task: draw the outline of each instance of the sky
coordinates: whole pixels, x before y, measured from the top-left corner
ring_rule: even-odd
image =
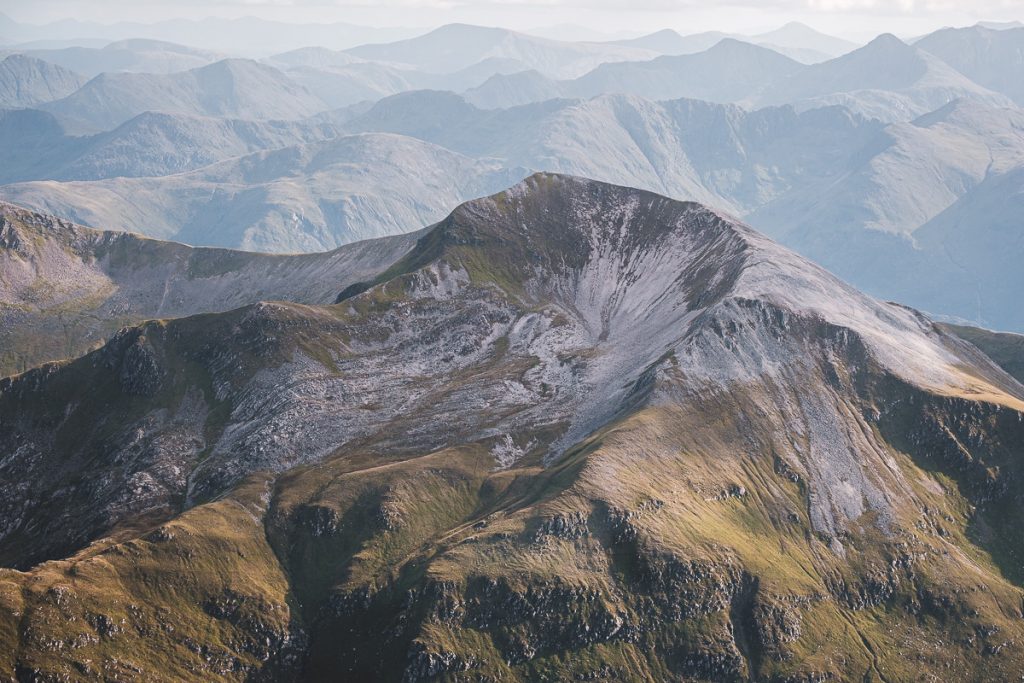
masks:
[[[172,18],[186,18],[254,16],[292,22],[344,22],[377,26],[431,27],[452,22],[498,25],[521,30],[570,24],[607,35],[638,34],[664,28],[690,33],[705,30],[750,33],[773,29],[789,21],[801,21],[826,32],[860,40],[887,31],[906,37],[919,35],[944,26],[973,24],[980,20],[1005,21],[1024,20],[1024,0],[567,0],[175,0],[0,0],[0,11],[18,21],[40,23],[70,18],[110,23],[124,20],[149,22]]]

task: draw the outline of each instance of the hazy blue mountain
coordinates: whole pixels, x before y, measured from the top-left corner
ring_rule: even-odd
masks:
[[[324,102],[273,67],[248,60],[229,59],[188,71],[166,75],[122,73],[110,73],[97,76],[68,97],[45,105],[45,109],[57,115],[71,128],[86,131],[98,131],[111,129],[146,111],[159,111],[165,113],[255,119],[295,119],[309,116],[329,108]]]
[[[554,100],[503,110],[481,110],[448,93],[409,93],[384,100],[349,124],[353,129],[390,131],[415,136],[479,157],[495,158],[527,168],[552,168],[720,205],[877,295],[918,305],[931,311],[997,327],[1023,329],[1006,299],[992,300],[981,316],[959,304],[960,291],[947,293],[940,280],[953,275],[938,246],[923,252],[917,232],[955,204],[973,202],[973,192],[982,192],[1024,164],[1024,115],[1016,108],[990,108],[974,100],[958,100],[915,121],[888,125],[864,120],[839,106],[798,112],[786,107],[746,112],[738,107],[685,101],[653,103],[633,98],[605,96],[588,101]],[[997,201],[988,202],[988,213],[977,213],[978,226],[1011,224],[1019,219],[1012,202],[999,214]],[[989,276],[1014,281],[1011,274]]]
[[[24,49],[25,54],[65,67],[90,78],[106,72],[172,73],[202,67],[224,58],[222,54],[208,50],[203,50],[163,41],[140,39],[129,39],[110,43],[100,48],[75,46],[51,49]]]
[[[2,186],[0,195],[16,204],[67,217],[85,225],[132,231],[195,245],[224,246],[275,252],[317,251],[368,238],[411,231],[442,217],[452,206],[468,198],[492,192],[526,175],[522,170],[506,168],[493,161],[478,161],[434,145],[402,136],[376,134],[351,136],[246,155],[187,173],[151,178],[120,178],[83,182],[29,182]]]
[[[751,96],[767,83],[774,82],[801,70],[801,64],[772,50],[733,39],[723,39],[706,51],[690,54],[661,56],[652,60],[615,62],[603,64],[579,78],[571,80],[553,80],[539,73],[495,75],[478,87],[467,92],[468,99],[482,107],[490,108],[508,106],[557,97],[592,97],[603,94],[630,94],[653,100],[670,100],[684,97],[719,102],[734,102]]]
[[[686,99],[656,103],[632,96],[602,96],[589,100],[551,100],[508,109],[481,110],[452,93],[425,91],[397,95],[383,100],[345,125],[352,131],[382,131],[417,137],[475,157],[501,160],[506,166],[549,169],[655,190],[673,196],[705,202],[742,214],[783,193],[818,178],[836,177],[882,129],[882,124],[857,118],[840,106],[798,113],[789,106],[748,112],[735,105],[722,105]]]
[[[589,97],[601,94],[630,94],[656,100],[674,99],[684,97],[720,102],[734,102],[750,96],[768,83],[776,82],[803,69],[799,63],[774,51],[732,39],[725,39],[706,51],[690,55],[664,56],[645,62],[627,62],[603,64],[585,75],[564,84],[568,93],[574,96]]]
[[[463,93],[463,97],[474,106],[484,109],[500,109],[565,97],[569,89],[565,87],[563,83],[547,77],[534,69],[510,74],[495,74],[478,86],[468,89]]]
[[[1008,98],[973,82],[941,60],[890,35],[883,35],[862,48],[823,63],[805,65],[768,48],[729,38],[702,53],[674,56],[664,56],[648,61],[607,63],[576,79],[555,81],[536,74],[497,75],[466,94],[471,101],[483,107],[508,106],[554,97],[589,97],[609,93],[633,94],[657,101],[686,97],[719,102],[735,102],[751,108],[790,103],[803,108],[839,103],[867,116],[886,121],[908,121],[958,98],[970,98],[991,106],[1010,106]]]
[[[856,43],[820,32],[807,25],[800,22],[791,22],[775,30],[747,37],[752,42],[761,45],[787,49],[808,51],[834,58],[860,47]]]
[[[776,30],[755,35],[730,34],[714,31],[683,35],[671,29],[666,29],[635,38],[614,41],[620,45],[641,48],[667,55],[691,54],[707,50],[726,38],[739,40],[771,49],[803,63],[815,63],[833,58],[857,48],[857,44],[819,32],[804,24],[792,22]]]
[[[26,108],[60,99],[74,92],[83,84],[84,80],[79,74],[39,59],[18,54],[5,57],[0,63],[0,108]]]
[[[463,70],[487,59],[513,60],[520,63],[523,69],[535,69],[552,77],[564,78],[578,76],[604,62],[631,59],[648,59],[655,55],[651,51],[608,43],[574,43],[541,38],[505,29],[459,24],[448,24],[419,37],[391,43],[365,45],[347,50],[350,54],[366,59],[388,63],[394,66],[434,73],[449,73]]]
[[[957,98],[970,98],[994,106],[1005,106],[1011,104],[1005,98],[973,82],[939,59],[888,34],[883,34],[864,47],[830,61],[805,67],[783,78],[775,80],[746,100],[755,105],[793,103],[805,108],[822,104],[842,104],[866,115],[889,121],[906,121],[936,109]]]
[[[0,145],[10,153],[9,162],[0,168],[0,184],[30,180],[89,180],[123,176],[158,176],[193,170],[221,160],[261,150],[271,149],[335,137],[341,132],[340,123],[316,119],[301,121],[256,121],[145,112],[110,131],[87,136],[68,135],[54,115],[42,111],[25,109],[0,112]]]
[[[1009,27],[999,30],[978,25],[970,28],[944,29],[931,34],[916,42],[915,46],[939,57],[954,68],[981,85],[1008,96],[1020,105],[1024,105],[1024,27]]]
[[[1019,280],[1018,267],[1010,265],[1020,252],[1020,239],[1012,239],[1013,226],[1020,226],[1019,182],[1024,164],[1024,113],[1017,109],[991,109],[969,101],[958,101],[913,122],[890,125],[835,177],[814,181],[745,215],[748,221],[872,293],[977,324],[1005,329],[1024,330],[1020,308],[1008,293]],[[986,295],[981,283],[1007,283]]]
[[[682,35],[673,29],[664,29],[653,33],[633,38],[614,41],[618,45],[643,49],[666,55],[674,55],[691,54],[709,49],[725,38],[736,37],[717,31],[711,31],[694,34]]]
[[[916,277],[906,283],[909,298],[920,306],[980,325],[1024,332],[1024,309],[1021,305],[1021,293],[1024,289],[1024,242],[1021,238],[1022,218],[1024,214],[1024,164],[1005,172],[994,173],[914,232],[914,242],[929,255],[926,265],[915,272]]]

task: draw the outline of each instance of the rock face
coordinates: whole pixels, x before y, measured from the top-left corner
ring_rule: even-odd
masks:
[[[460,206],[395,263],[335,293],[333,306],[265,302],[225,313],[143,324],[74,362],[42,367],[0,383],[0,560],[14,570],[0,571],[0,669],[10,676],[198,680],[679,680],[744,681],[911,680],[923,674],[960,680],[1009,679],[1024,665],[1019,482],[1024,433],[1024,387],[975,347],[909,309],[873,300],[722,213],[640,191],[565,176],[536,175],[505,192]]]

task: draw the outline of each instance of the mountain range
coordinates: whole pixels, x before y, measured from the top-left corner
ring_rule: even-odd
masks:
[[[88,355],[0,380],[0,561],[0,671],[25,678],[173,678],[179,680],[467,680],[806,680],[1011,679],[1024,667],[1020,542],[1024,386],[981,349],[990,346],[1008,368],[1020,367],[1012,339],[940,326],[913,309],[872,299],[737,221],[698,204],[567,176],[538,174],[500,194],[468,202],[419,235],[405,255],[340,291],[331,306],[282,301],[127,327]],[[61,258],[64,248],[36,250],[31,232],[54,236],[80,255],[106,243],[125,246],[123,266],[141,267],[151,244],[5,209],[3,250]],[[201,250],[186,258],[209,264],[194,287],[215,301],[269,265],[286,280],[331,257],[256,257]],[[367,271],[389,248],[353,260]],[[344,266],[330,276],[341,287]]]
[[[167,74],[105,73],[94,78],[65,98],[44,104],[41,108],[58,116],[67,128],[75,132],[98,132],[111,129],[147,111],[200,116],[217,116],[260,120],[277,119],[296,119],[311,116],[329,108],[320,99],[273,67],[250,60],[230,59],[187,71]]]
[[[813,108],[769,107],[757,110],[685,100],[655,103],[635,97],[601,96],[588,100],[558,99],[503,109],[481,109],[452,93],[423,91],[399,94],[369,105],[297,123],[244,122],[176,115],[141,115],[112,132],[87,138],[59,137],[43,114],[8,114],[0,134],[25,150],[54,148],[49,152],[18,154],[32,163],[27,170],[12,166],[0,196],[16,203],[60,214],[95,227],[120,228],[206,245],[291,251],[328,249],[356,239],[406,231],[440,218],[453,202],[494,190],[535,170],[549,169],[647,189],[707,203],[731,212],[877,296],[902,301],[951,318],[1008,330],[1024,330],[1012,292],[1019,283],[1015,242],[976,241],[969,261],[950,260],[948,246],[965,236],[1016,220],[1006,205],[980,196],[1010,182],[1024,162],[1021,116],[1013,104],[996,108],[972,98],[960,99],[912,121],[886,125],[839,106]],[[421,183],[417,173],[386,170],[420,165],[433,180],[450,175],[461,180],[439,193],[434,180]],[[388,133],[404,137],[364,137],[359,145],[326,139],[352,133]],[[488,179],[473,184],[456,168],[473,169]],[[954,205],[977,207],[977,214],[951,210]],[[946,211],[943,228],[928,225]],[[40,177],[90,182],[39,182]],[[357,193],[339,204],[338,192]],[[999,252],[986,261],[982,247]],[[42,118],[38,135],[26,133]],[[994,277],[1007,285],[988,287]]]
[[[969,28],[945,29],[929,34],[914,45],[937,56],[974,81],[991,89],[1008,95],[1019,105],[1024,104],[1024,27],[1020,26],[999,30],[977,26]]]
[[[226,246],[281,252],[307,252],[328,249],[358,240],[406,232],[442,218],[452,205],[469,198],[497,190],[527,174],[521,169],[502,166],[493,161],[477,160],[413,138],[383,134],[369,134],[340,137],[249,154],[191,171],[160,177],[120,177],[88,182],[35,181],[5,185],[5,195],[21,205],[37,207],[88,225],[143,232],[151,236],[205,246]]]
[[[76,46],[60,48],[33,48],[20,50],[16,53],[35,58],[73,71],[89,79],[101,74],[110,72],[171,73],[202,67],[224,58],[223,54],[163,41],[136,39],[111,42],[100,48]]]
[[[683,36],[673,29],[666,29],[634,38],[617,40],[617,44],[650,50],[665,55],[683,55],[705,51],[725,39],[733,39],[768,48],[802,63],[815,63],[839,56],[858,47],[856,43],[822,33],[800,22],[790,22],[776,30],[754,35],[729,34],[718,31],[710,31]]]
[[[847,54],[808,66],[770,49],[726,37],[704,52],[674,56],[664,56],[648,61],[607,63],[576,79],[555,81],[536,74],[496,75],[467,93],[468,99],[484,106],[505,107],[558,97],[590,98],[600,94],[631,94],[658,101],[686,97],[724,103],[736,103],[751,108],[789,103],[802,109],[840,103],[861,114],[888,122],[906,121],[939,108],[954,99],[972,99],[991,106],[1013,106],[1009,98],[975,83],[929,52],[907,44],[892,35],[881,35],[870,43]]]

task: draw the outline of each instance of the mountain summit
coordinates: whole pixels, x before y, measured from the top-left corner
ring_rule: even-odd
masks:
[[[29,677],[115,675],[200,680],[284,679],[433,680],[902,680],[925,673],[968,680],[1016,676],[1024,662],[1019,528],[1024,510],[1017,494],[1024,437],[1024,387],[976,348],[906,307],[875,301],[724,214],[646,192],[568,176],[538,174],[499,194],[466,203],[422,234],[408,253],[374,276],[340,289],[335,305],[259,303],[233,311],[126,327],[97,352],[0,381],[0,560],[21,570],[0,572],[0,665]]]

